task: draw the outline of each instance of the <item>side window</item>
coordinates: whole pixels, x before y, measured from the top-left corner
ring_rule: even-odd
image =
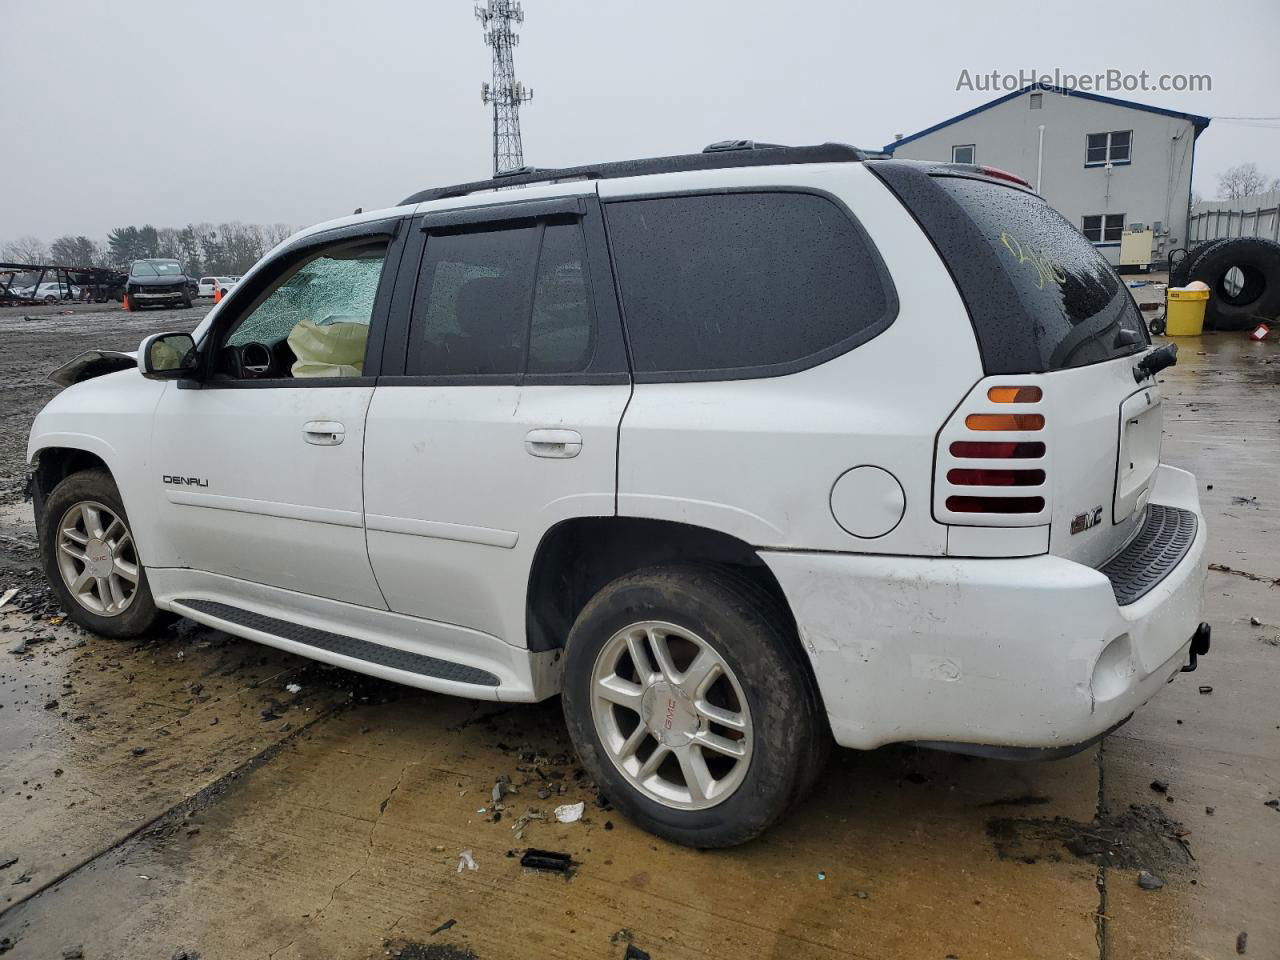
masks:
[[[528,373],[570,373],[585,370],[589,364],[594,350],[595,321],[587,278],[585,247],[580,227],[575,223],[546,225],[539,259],[530,330]]]
[[[412,317],[407,373],[411,375],[513,375],[522,372],[531,283],[537,251],[538,227],[526,226],[508,229],[431,235],[428,239]]]
[[[847,350],[886,329],[896,312],[896,299],[877,253],[845,210],[822,196],[791,192],[702,195],[612,202],[607,205],[609,231],[636,374],[652,380],[768,376],[810,366]]]
[[[287,271],[265,298],[232,326],[223,344],[227,348],[243,348],[251,344],[265,346],[272,357],[269,376],[302,378],[361,376],[370,323],[387,250],[387,240],[380,240],[327,250],[309,258]]]
[[[587,370],[595,349],[595,316],[591,301],[584,241],[577,221],[498,227],[430,235],[427,242],[412,315],[406,373],[418,376],[519,376],[525,374],[565,374]]]

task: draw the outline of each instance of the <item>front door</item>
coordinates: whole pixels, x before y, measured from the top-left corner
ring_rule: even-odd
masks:
[[[307,249],[261,271],[227,303],[201,347],[215,350],[199,389],[170,385],[162,397],[155,419],[153,463],[159,513],[157,566],[178,566],[364,606],[385,608],[366,554],[363,525],[362,472],[365,420],[374,391],[374,372],[366,363],[368,348],[385,319],[389,282],[382,281],[400,248],[385,235],[346,237],[330,246]]]
[[[615,512],[617,431],[630,391],[620,326],[609,276],[598,204],[589,196],[479,210],[426,218],[415,238],[425,237],[401,374],[381,377],[369,413],[365,463],[365,501],[369,556],[391,610],[473,629],[523,646],[529,568],[543,534],[558,522],[574,516],[609,516]]]

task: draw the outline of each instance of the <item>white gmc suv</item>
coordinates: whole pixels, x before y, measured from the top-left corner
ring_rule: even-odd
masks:
[[[1209,646],[1201,616],[1206,532],[1193,476],[1161,464],[1161,397],[1154,373],[1174,360],[1172,348],[1155,349],[1125,285],[1083,236],[1016,177],[991,168],[875,159],[841,144],[789,148],[737,140],[692,155],[517,174],[415,194],[398,207],[329,222],[296,235],[264,257],[192,333],[148,336],[137,355],[94,352],[56,372],[67,388],[35,420],[28,449],[46,573],[73,619],[101,635],[134,636],[167,611],[265,644],[424,689],[487,700],[534,701],[561,694],[568,728],[588,771],[616,806],[653,833],[702,848],[739,844],[766,829],[818,776],[829,742],[861,750],[900,741],[992,756],[1055,758],[1110,732]]]

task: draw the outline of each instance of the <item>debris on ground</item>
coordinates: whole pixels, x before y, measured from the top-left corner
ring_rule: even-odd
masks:
[[[509,788],[509,778],[502,776],[497,779],[492,790],[491,799],[494,804],[500,803],[505,793]]]
[[[83,960],[84,955],[83,948],[80,944],[63,949],[61,955],[64,960]]]
[[[461,851],[457,868],[457,872],[461,873],[464,869],[472,871],[478,870],[478,865],[473,857],[473,851],[469,849]]]
[[[1251,625],[1256,626],[1261,626],[1262,622],[1259,618],[1255,616],[1251,616],[1250,621]]]
[[[0,854],[0,870],[3,870],[17,863],[19,859],[17,855]]]
[[[477,960],[476,954],[469,949],[458,945],[448,944],[428,944],[406,941],[400,941],[394,945],[388,945],[385,951],[386,956],[400,960]]]
[[[456,925],[456,919],[450,918],[431,931],[431,937],[450,929]]]
[[[1213,687],[1210,685],[1202,685],[1197,688],[1200,695],[1208,695],[1213,693]]]
[[[1145,890],[1152,891],[1160,889],[1165,885],[1163,880],[1146,870],[1143,870],[1138,872],[1137,883],[1140,888]]]
[[[556,807],[554,812],[557,820],[562,823],[571,823],[578,822],[582,817],[585,810],[585,802],[579,802],[574,804],[564,804]]]
[[[290,683],[285,686],[286,691],[292,694],[297,694],[301,692],[302,688],[298,683]]]
[[[1167,793],[1169,789],[1169,785],[1167,781],[1156,779],[1151,782],[1150,787],[1152,790],[1160,793]]]
[[[1280,799],[1273,798],[1266,801],[1264,801],[1264,806],[1270,807],[1274,809],[1280,810]]]
[[[528,848],[522,856],[520,862],[521,866],[528,869],[566,874],[570,873],[573,863],[571,857],[565,853]]]
[[[1215,806],[1205,806],[1205,812],[1207,816],[1213,816],[1215,812]]]
[[[1,611],[18,592],[18,588],[10,588],[0,595],[0,609]]]
[[[640,949],[633,944],[629,943],[625,952],[623,960],[651,960],[649,953]]]
[[[1246,954],[1248,937],[1247,932],[1242,931],[1238,935],[1236,941],[1236,952],[1238,955],[1242,955]]]
[[[1165,871],[1187,864],[1194,859],[1186,839],[1187,831],[1182,824],[1168,817],[1161,808],[1153,804],[1133,804],[1122,813],[1082,823],[1065,817],[1045,818],[993,818],[987,822],[987,832],[1000,858],[1030,864],[1040,861],[1059,862],[1075,860],[1124,869]]]

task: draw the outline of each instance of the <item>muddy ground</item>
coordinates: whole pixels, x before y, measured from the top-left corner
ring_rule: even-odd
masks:
[[[138,641],[116,643],[69,626],[25,572],[35,563],[29,506],[17,500],[28,421],[54,389],[39,379],[57,362],[91,345],[133,348],[145,333],[192,324],[198,314],[109,312],[0,321],[0,587],[21,586],[16,602],[0,612],[0,954],[25,958],[525,958],[1109,958],[1280,956],[1280,811],[1268,803],[1280,795],[1280,513],[1280,355],[1275,344],[1250,344],[1236,334],[1181,341],[1182,363],[1166,374],[1166,460],[1198,472],[1211,533],[1208,609],[1215,645],[1197,673],[1179,677],[1105,743],[1068,760],[1036,764],[997,762],[897,747],[861,754],[839,751],[811,797],[764,838],[733,851],[701,853],[669,845],[637,830],[610,807],[576,766],[554,702],[531,707],[478,704],[382,684],[184,623]],[[530,847],[569,854],[568,875],[522,869],[519,857]],[[550,817],[556,803],[586,801],[584,821],[562,826]],[[514,789],[494,804],[493,785],[504,776]],[[1164,884],[1155,891],[1138,886],[1144,869]],[[465,850],[478,869],[458,869]]]

